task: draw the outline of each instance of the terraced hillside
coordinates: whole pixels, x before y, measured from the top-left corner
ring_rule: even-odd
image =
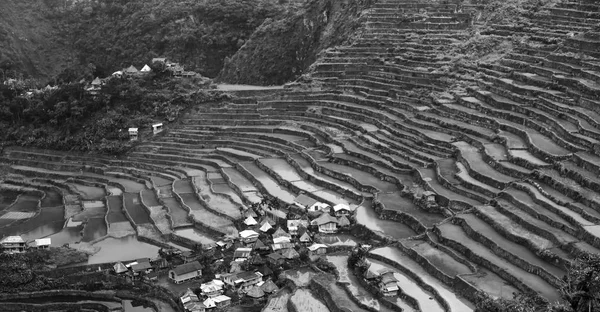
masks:
[[[512,298],[512,292],[532,292],[552,302],[559,299],[560,280],[573,257],[583,252],[600,253],[600,71],[598,22],[596,1],[562,1],[530,16],[527,25],[478,25],[475,17],[482,8],[439,1],[379,0],[367,13],[368,19],[353,44],[330,49],[315,63],[311,74],[314,84],[309,87],[233,92],[236,97],[229,101],[196,107],[177,125],[155,139],[141,143],[122,160],[7,148],[0,159],[12,174],[4,183],[40,189],[57,188],[64,194],[78,195],[65,208],[67,217],[79,215],[87,200],[77,186],[91,186],[105,190],[107,233],[136,233],[165,244],[177,230],[194,225],[210,236],[233,235],[242,209],[268,195],[290,204],[299,193],[329,204],[346,203],[356,208],[357,222],[397,243],[370,251],[369,260],[376,266],[392,269],[404,290],[404,301],[397,304],[417,310],[468,311],[478,290],[495,297]],[[500,41],[526,34],[528,43],[515,46],[497,57],[459,63],[443,52],[472,38],[474,28],[485,37]],[[435,205],[422,205],[424,194],[435,196]],[[7,207],[1,215],[15,214]]]

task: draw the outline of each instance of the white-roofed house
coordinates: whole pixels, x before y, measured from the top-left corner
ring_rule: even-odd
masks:
[[[317,225],[320,233],[333,233],[337,232],[338,228],[338,219],[326,213],[320,216],[316,219],[312,221],[312,225]]]
[[[352,212],[352,211],[348,205],[340,203],[341,204],[338,204],[333,207],[334,213],[336,217],[347,216],[351,214]]]
[[[332,207],[328,204],[320,202],[317,202],[310,206],[309,205],[308,211],[311,212],[320,212],[329,213],[331,208]]]
[[[210,298],[218,296],[222,294],[223,292],[223,288],[224,284],[225,283],[220,280],[214,280],[212,281],[207,283],[201,284],[200,288],[201,290],[202,295],[203,295]]]
[[[309,253],[310,256],[325,254],[327,251],[327,246],[323,244],[316,243],[308,247]]]
[[[152,72],[152,69],[146,64],[145,64],[140,71],[140,73],[142,73],[146,74]]]
[[[47,237],[49,238],[45,238],[35,239],[30,245],[30,247],[40,249],[47,249],[50,247],[51,243],[51,238]]]
[[[191,263],[186,263],[178,266],[169,271],[169,278],[177,284],[193,279],[198,278],[202,276],[202,265],[198,262],[189,262]]]
[[[258,239],[259,235],[258,233],[252,230],[245,230],[240,232],[239,233],[240,237],[242,242],[247,243],[252,243],[256,241]]]
[[[244,220],[244,224],[246,224],[248,226],[253,226],[259,223],[251,216],[249,216]]]
[[[21,253],[25,251],[26,247],[26,243],[21,236],[8,236],[0,240],[0,245],[5,253]]]

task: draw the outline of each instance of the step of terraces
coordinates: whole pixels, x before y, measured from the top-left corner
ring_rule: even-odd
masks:
[[[454,219],[453,223],[461,226],[463,230],[470,238],[479,243],[486,246],[495,254],[518,267],[538,276],[557,288],[561,284],[560,279],[566,274],[565,270],[558,267],[541,258],[525,246],[510,240],[505,237],[488,224],[473,214],[461,214]]]
[[[350,204],[354,204],[352,200],[349,200],[341,196],[345,193],[334,190],[332,185],[316,184],[308,180],[303,179],[299,172],[285,160],[276,158],[274,159],[262,159],[254,162],[256,165],[271,176],[280,184],[285,186],[289,189],[298,194],[308,194],[318,200],[329,204],[333,206],[339,203]],[[347,196],[359,201],[362,200],[361,194],[356,193],[351,196]]]
[[[457,295],[449,287],[433,276],[414,260],[406,254],[394,247],[383,247],[377,249],[371,250],[368,258],[372,258],[376,260],[381,260],[385,263],[390,265],[408,275],[418,283],[420,287],[433,293],[435,298],[443,304],[448,311],[473,311],[472,304]]]
[[[177,199],[184,207],[195,222],[213,231],[222,233],[226,235],[229,234],[237,234],[234,224],[231,220],[216,213],[207,208],[198,198],[193,186],[189,180],[180,180],[175,182],[173,188]]]
[[[454,185],[444,184],[440,182],[435,170],[431,168],[417,168],[417,170],[423,179],[427,189],[434,192],[444,199],[450,209],[459,210],[468,209],[485,203],[489,201],[489,199],[481,196],[473,196],[472,191],[463,187],[460,185]]]
[[[474,240],[464,232],[460,226],[450,223],[445,223],[435,228],[435,231],[444,245],[448,245],[462,253],[471,260],[497,274],[506,280],[522,291],[532,291],[552,302],[558,300],[560,296],[556,288],[544,280],[540,277],[525,270],[496,255],[485,245]]]
[[[242,218],[240,211],[242,206],[240,206],[227,196],[219,195],[213,192],[211,185],[208,180],[206,172],[200,171],[198,175],[191,176],[192,182],[198,195],[198,197],[208,209],[210,209],[215,213],[219,214],[224,217],[236,220]]]
[[[458,148],[460,155],[459,160],[465,167],[468,171],[470,175],[481,182],[499,189],[503,189],[517,179],[498,172],[482,158],[481,152],[475,147],[463,141],[452,143]]]
[[[558,244],[556,238],[550,239],[546,238],[548,234],[539,235],[536,228],[536,232],[530,230],[536,225],[526,223],[531,219],[523,220],[518,217],[506,212],[506,206],[511,204],[501,201],[504,208],[499,209],[489,205],[477,207],[474,212],[479,218],[487,223],[499,233],[511,241],[526,247],[537,255],[549,260],[555,257],[559,259],[559,263],[565,265],[575,258],[566,251],[561,249],[563,244]],[[558,272],[559,277],[564,273]],[[565,236],[571,236],[563,232]],[[577,240],[572,236],[573,241]],[[496,203],[497,207],[501,203]]]
[[[263,170],[253,162],[240,162],[236,167],[242,174],[256,185],[258,185],[259,190],[287,203],[293,203],[296,195],[285,187],[279,184],[279,182],[268,173]]]
[[[546,217],[539,218],[536,213],[530,214],[529,212],[518,207],[509,201],[499,198],[494,206],[498,211],[527,229],[553,242],[564,252],[575,255],[579,254],[583,251],[589,251],[596,252],[598,249],[582,241],[571,234],[566,231],[575,232],[570,228],[564,226],[564,223],[557,223],[554,219],[550,219]],[[558,254],[558,249],[553,249],[554,252]],[[567,258],[565,255],[563,258]]]

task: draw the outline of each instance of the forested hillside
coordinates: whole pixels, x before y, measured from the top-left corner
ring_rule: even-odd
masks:
[[[21,1],[17,0],[2,0],[0,4],[0,79],[4,80],[7,77],[34,77],[45,80],[59,73],[71,63],[72,53],[65,40],[59,35],[59,31],[47,16],[48,6],[44,1],[38,0]]]
[[[287,7],[286,1],[270,0],[115,0],[82,1],[67,5],[72,0],[46,0],[54,10],[50,13],[54,21],[61,26],[63,36],[70,42],[73,49],[78,52],[80,64],[94,63],[98,75],[105,75],[117,69],[133,64],[139,67],[153,57],[167,56],[185,65],[187,69],[193,70],[210,77],[216,76],[220,70],[225,57],[233,55],[245,42],[257,27],[261,25],[265,19],[283,14]]]
[[[325,0],[311,0],[301,10],[290,12],[282,18],[268,20],[257,30],[243,47],[230,59],[226,60],[225,65],[218,79],[232,83],[261,84],[265,85],[280,84],[290,81],[302,74],[316,59],[318,54],[324,49],[345,43],[352,36],[359,35],[354,32],[364,16],[364,10],[372,4],[373,0],[353,0],[347,1]]]

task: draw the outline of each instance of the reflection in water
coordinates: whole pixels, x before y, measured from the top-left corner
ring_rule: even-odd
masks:
[[[135,236],[128,236],[118,239],[109,237],[94,244],[95,247],[100,247],[99,251],[88,259],[88,264],[92,264],[131,260],[142,258],[157,258],[159,247],[138,241]]]
[[[77,227],[65,228],[59,232],[50,236],[51,240],[51,247],[59,247],[65,244],[80,242],[82,237],[81,232],[83,228],[81,225]]]
[[[365,226],[369,229],[397,239],[401,239],[416,235],[414,231],[406,225],[402,223],[393,221],[379,219],[374,209],[370,206],[361,205],[356,211],[356,217],[357,223]]]

